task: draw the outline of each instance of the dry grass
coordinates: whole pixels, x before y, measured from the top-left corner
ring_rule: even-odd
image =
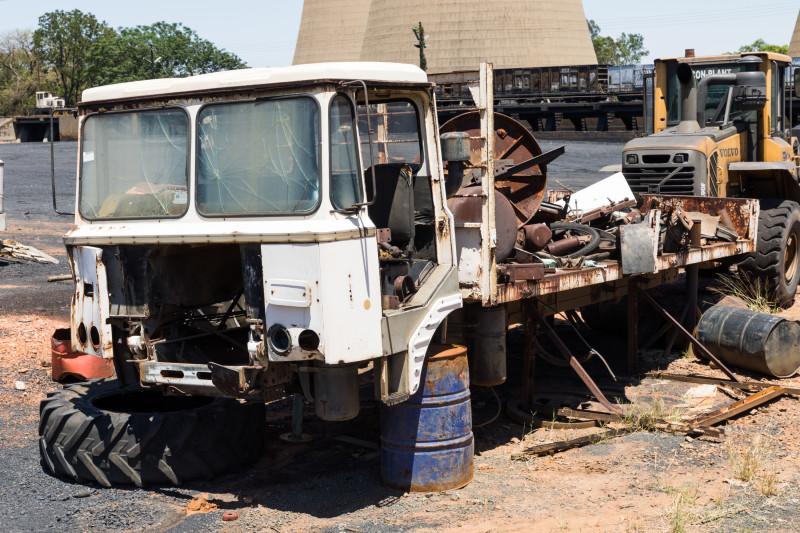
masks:
[[[778,491],[778,471],[774,468],[770,468],[759,477],[756,483],[756,487],[761,494],[767,497],[777,495]]]
[[[670,524],[672,533],[685,533],[687,527],[695,518],[693,507],[698,497],[698,490],[696,485],[690,484],[684,484],[677,492],[672,504],[669,517]]]
[[[636,431],[655,431],[659,429],[659,423],[668,422],[679,422],[683,415],[683,409],[676,407],[672,408],[668,408],[663,399],[659,396],[654,396],[652,402],[648,403],[640,403],[636,402],[631,404],[625,409],[625,413],[622,418],[623,424]]]
[[[772,314],[779,312],[780,308],[774,299],[772,293],[763,279],[759,278],[748,279],[739,273],[726,275],[718,275],[718,286],[711,287],[709,290],[723,296],[733,296],[745,302],[748,308],[753,311]]]
[[[752,436],[749,440],[730,438],[728,449],[732,472],[734,478],[745,482],[750,482],[755,478],[759,468],[768,455],[768,444],[767,439],[763,434],[759,433]]]

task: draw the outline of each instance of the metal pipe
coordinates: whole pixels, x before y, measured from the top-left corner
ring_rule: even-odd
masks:
[[[734,84],[736,81],[736,74],[718,74],[704,77],[698,85],[697,90],[696,111],[698,124],[702,127],[705,125],[705,110],[709,86],[716,85],[721,85]]]
[[[53,208],[56,214],[60,215],[71,216],[75,214],[71,212],[65,212],[59,211],[57,207],[55,177],[54,154],[53,140],[54,134],[54,126],[53,117],[55,109],[50,109],[50,133],[49,137],[50,151],[51,181],[52,198]]]
[[[681,121],[677,128],[677,133],[693,133],[700,130],[700,124],[696,121],[698,103],[697,94],[697,90],[692,69],[687,63],[680,63],[677,68],[677,77],[680,83],[681,105]]]
[[[640,296],[667,320],[673,323],[678,331],[703,354],[703,356],[711,360],[733,381],[740,382],[741,380],[737,377],[713,354],[699,341],[654,300],[651,296],[638,286],[634,286]]]
[[[354,84],[361,84],[364,92],[365,108],[369,149],[370,153],[370,167],[372,182],[372,186],[373,196],[372,200],[365,202],[353,204],[353,207],[365,207],[373,205],[376,202],[377,192],[376,178],[374,168],[374,158],[372,142],[372,138],[371,117],[369,109],[368,90],[366,84],[363,80],[357,80],[355,81],[345,82],[341,85],[346,86]],[[356,104],[356,122],[358,119],[358,107]]]
[[[0,231],[4,231],[6,227],[6,223],[4,209],[4,204],[3,181],[3,170],[4,164],[2,160],[0,160]]]

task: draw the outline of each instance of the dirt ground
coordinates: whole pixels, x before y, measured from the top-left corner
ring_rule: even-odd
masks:
[[[472,392],[476,450],[473,481],[464,489],[432,494],[405,494],[381,485],[378,406],[373,402],[364,403],[360,416],[346,423],[327,423],[314,419],[309,405],[304,429],[315,436],[309,444],[287,444],[277,436],[289,430],[291,405],[287,399],[269,404],[267,445],[259,461],[244,472],[186,486],[106,489],[52,477],[41,469],[38,448],[38,403],[58,385],[49,380],[49,338],[55,328],[67,326],[70,282],[47,283],[46,276],[68,272],[59,237],[71,224],[47,213],[46,183],[50,176],[35,165],[27,170],[25,159],[40,157],[44,150],[0,147],[0,159],[6,160],[6,181],[17,168],[30,182],[14,184],[23,205],[6,200],[10,221],[5,237],[33,245],[61,260],[59,265],[9,262],[0,265],[0,529],[4,531],[267,531],[374,532],[437,531],[451,532],[604,531],[800,531],[800,405],[795,396],[784,396],[722,425],[726,434],[722,439],[689,438],[681,434],[643,430],[551,456],[512,460],[511,456],[534,444],[563,440],[600,430],[537,429],[509,418],[504,409],[496,420],[484,426],[497,413],[497,402],[489,389],[474,387]],[[587,363],[587,369],[609,395],[642,411],[660,411],[679,419],[735,401],[720,390],[692,384],[625,376],[625,337],[596,331],[586,339],[604,355],[618,380],[614,382],[597,357]],[[570,369],[538,361],[536,391],[540,398],[576,407],[592,399]],[[642,369],[725,378],[722,372],[678,350],[664,356],[657,349],[643,353]],[[509,333],[509,381],[495,389],[504,405],[520,397],[521,331]],[[336,439],[343,435],[366,441],[358,446]],[[744,467],[754,472],[749,482],[738,479]],[[239,513],[236,521],[222,521],[222,514],[231,511]],[[742,379],[761,381],[762,376],[742,371]],[[800,377],[779,381],[800,388]],[[69,142],[60,156],[69,163]],[[800,304],[787,312],[800,318]],[[569,337],[569,330],[560,322],[557,329]],[[621,146],[612,144],[606,149],[619,152]]]

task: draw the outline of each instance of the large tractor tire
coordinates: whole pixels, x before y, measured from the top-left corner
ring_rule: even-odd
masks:
[[[212,478],[216,475],[241,470],[242,466],[255,460],[261,450],[265,426],[265,408],[261,403],[242,403],[237,400],[196,397],[163,396],[159,389],[144,389],[138,386],[121,387],[116,380],[94,380],[68,386],[49,395],[40,405],[40,452],[45,468],[53,474],[79,481],[96,482],[103,486],[122,485],[168,484],[179,485],[184,481]]]
[[[771,296],[778,305],[785,307],[792,305],[800,277],[800,206],[795,202],[787,200],[762,200],[758,224],[757,249],[739,264],[739,270],[749,276],[763,279]]]

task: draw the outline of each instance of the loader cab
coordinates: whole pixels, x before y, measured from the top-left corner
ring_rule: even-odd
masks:
[[[765,105],[758,109],[746,105],[738,107],[734,93],[738,84],[732,82],[715,84],[709,87],[707,95],[703,102],[698,102],[698,115],[703,112],[705,117],[699,127],[718,127],[723,125],[728,100],[733,96],[732,104],[729,108],[729,122],[755,123],[762,137],[785,137],[788,126],[785,105],[786,69],[791,63],[791,58],[780,54],[761,52],[725,56],[714,56],[698,58],[677,58],[656,60],[655,97],[653,111],[655,133],[678,125],[682,119],[681,91],[677,73],[680,64],[688,64],[692,69],[696,86],[706,77],[747,72],[762,72],[766,78],[764,90]]]

